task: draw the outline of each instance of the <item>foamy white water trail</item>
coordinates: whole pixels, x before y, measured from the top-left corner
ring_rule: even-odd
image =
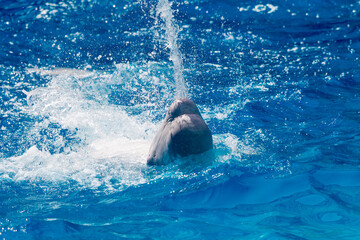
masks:
[[[174,67],[174,76],[176,88],[176,98],[182,98],[187,97],[187,91],[183,74],[183,63],[182,56],[181,52],[179,48],[178,39],[179,28],[174,19],[173,12],[171,8],[171,3],[167,0],[159,0],[156,9],[156,13],[157,19],[161,19],[164,23],[165,36],[167,44],[165,45],[169,48],[170,52],[170,59],[173,63]]]

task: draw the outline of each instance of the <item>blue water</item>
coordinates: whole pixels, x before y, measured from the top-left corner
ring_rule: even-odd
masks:
[[[109,0],[21,1],[0,0],[0,239],[360,239],[360,31],[360,3],[352,0],[256,1],[208,0],[168,1],[162,0],[120,1]],[[204,161],[208,155],[188,157],[165,167],[147,167],[145,163],[148,148],[169,106],[177,95],[186,95],[196,102],[214,137],[213,161]],[[160,8],[160,1],[170,8]]]

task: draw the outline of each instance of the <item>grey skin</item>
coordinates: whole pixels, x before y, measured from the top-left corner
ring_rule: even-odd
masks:
[[[170,107],[164,120],[151,145],[147,161],[147,165],[164,165],[169,163],[174,160],[177,156],[183,157],[194,154],[199,154],[207,151],[213,148],[213,139],[210,130],[203,119],[196,105],[192,100],[185,98],[174,101]]]

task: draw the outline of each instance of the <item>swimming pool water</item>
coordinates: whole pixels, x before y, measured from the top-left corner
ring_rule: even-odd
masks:
[[[358,1],[257,1],[207,0],[171,1],[163,0],[117,1],[113,0],[17,1],[1,0],[0,8],[0,239],[316,239],[360,239],[360,95],[360,54],[360,5]],[[145,162],[149,146],[168,108],[176,96],[186,95],[197,104],[213,135],[215,148],[213,161],[203,161],[208,155],[193,156],[163,167],[147,167]]]

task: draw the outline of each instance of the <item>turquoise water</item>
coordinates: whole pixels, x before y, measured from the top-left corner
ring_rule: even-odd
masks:
[[[95,1],[8,1],[0,0],[0,216],[0,239],[331,239],[360,239],[360,233],[360,125],[360,70],[359,66],[360,38],[360,4],[356,1],[188,1]],[[193,156],[163,167],[147,167],[145,162],[149,146],[169,106],[177,96],[188,96],[197,104],[213,135],[215,148],[212,153],[216,159],[206,162],[207,155]]]

